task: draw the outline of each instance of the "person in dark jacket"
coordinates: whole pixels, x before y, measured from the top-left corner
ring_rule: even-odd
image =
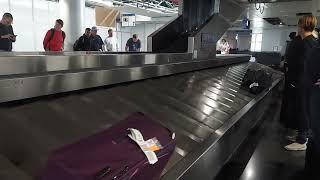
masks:
[[[86,27],[85,32],[77,41],[75,45],[75,46],[74,50],[77,51],[90,51],[90,37],[91,29]]]
[[[287,61],[287,57],[289,54],[288,55],[289,52],[291,43],[297,38],[297,33],[295,32],[291,32],[289,35],[290,41],[287,41],[287,45],[285,53],[285,57]]]
[[[12,43],[16,41],[16,35],[14,35],[13,29],[11,25],[13,21],[13,16],[9,13],[5,13],[2,18],[0,22],[0,51],[12,51]]]
[[[141,48],[141,41],[139,39],[137,34],[133,34],[133,37],[128,40],[126,44],[125,50],[127,51],[125,52],[140,52]]]
[[[103,51],[103,46],[104,44],[102,39],[97,33],[98,30],[97,27],[94,26],[93,28],[92,26],[91,33],[89,40],[90,38],[90,51]]]
[[[285,149],[293,151],[299,151],[307,149],[307,136],[309,128],[309,117],[307,112],[306,103],[307,105],[306,99],[305,84],[305,63],[306,57],[311,49],[317,46],[318,42],[316,38],[311,34],[314,30],[317,23],[317,18],[311,15],[307,15],[300,18],[298,24],[298,33],[302,40],[296,43],[296,52],[292,52],[292,59],[296,58],[295,60],[291,62],[291,66],[288,67],[288,78],[291,83],[294,90],[292,98],[294,98],[291,104],[294,105],[293,111],[294,119],[291,123],[294,123],[294,127],[298,130],[298,135],[296,138],[294,143],[285,146]]]
[[[312,49],[308,55],[306,61],[305,82],[307,101],[306,99],[307,105],[307,112],[310,118],[310,125],[312,132],[312,134],[308,142],[306,155],[305,166],[306,173],[309,177],[309,179],[320,179],[320,173],[318,172],[320,159],[320,109],[319,111],[320,105],[320,46],[320,42],[318,47]]]

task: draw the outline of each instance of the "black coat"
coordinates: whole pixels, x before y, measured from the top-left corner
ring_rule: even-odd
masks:
[[[293,114],[293,112],[298,112],[299,106],[296,105],[301,103],[299,98],[297,98],[297,94],[299,94],[297,86],[299,77],[301,77],[301,75],[303,71],[303,64],[302,60],[303,50],[302,52],[303,46],[303,42],[300,36],[297,36],[294,40],[289,43],[287,49],[286,54],[286,58],[288,70],[286,73],[285,86],[285,88],[283,96],[281,114],[281,121],[284,125],[285,127],[293,129],[297,129],[299,128],[297,114]]]
[[[287,80],[287,84],[284,96],[282,111],[281,116],[281,120],[287,128],[290,128],[302,131],[305,131],[309,129],[309,118],[306,112],[305,85],[304,86],[305,78],[305,63],[306,57],[309,53],[310,50],[319,44],[313,36],[309,36],[302,40],[302,39],[298,37],[291,42],[288,48],[287,59],[288,67]]]
[[[76,50],[79,51],[90,51],[90,38],[84,34],[84,35],[79,38],[77,43],[76,46]]]
[[[288,70],[287,76],[287,80],[289,84],[293,84],[295,86],[297,85],[298,81],[301,76],[303,72],[303,58],[302,58],[304,53],[303,50],[303,41],[300,36],[298,36],[292,41],[291,41],[288,47],[287,53],[286,55]]]
[[[317,148],[320,152],[320,88],[319,86],[315,86],[315,84],[320,77],[320,49],[318,46],[317,48],[313,48],[309,53],[306,59],[305,68],[305,86],[306,88],[305,93],[306,91],[307,113],[309,114],[310,120],[310,126],[312,130],[313,136],[313,142],[317,147]]]

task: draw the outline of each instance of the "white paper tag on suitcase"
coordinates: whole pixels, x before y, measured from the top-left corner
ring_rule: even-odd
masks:
[[[138,143],[139,145],[139,143],[143,143],[144,141],[143,135],[142,134],[139,130],[135,129],[131,129],[133,128],[129,129],[131,133],[132,139]]]
[[[153,164],[152,165],[158,162],[158,159],[156,154],[152,151],[143,151],[147,158],[149,162],[149,164]]]
[[[155,152],[160,150],[163,149],[162,145],[160,143],[157,139],[158,138],[152,138],[154,139],[150,139],[146,141],[145,142],[145,147],[144,145],[145,150],[151,151]]]
[[[149,162],[149,164],[154,164],[159,161],[158,160],[157,156],[153,150],[153,149],[157,149],[155,147],[156,144],[155,144],[152,139],[145,142],[143,136],[139,130],[133,129],[129,129],[131,133],[131,134],[128,135],[131,139],[137,143],[146,156]]]

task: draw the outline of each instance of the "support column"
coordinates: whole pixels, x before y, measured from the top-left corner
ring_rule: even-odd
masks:
[[[60,9],[60,14],[61,18],[64,22],[63,32],[64,30],[66,34],[65,45],[65,51],[69,51],[73,50],[73,45],[76,40],[84,33],[84,22],[85,0],[61,0],[59,1]]]

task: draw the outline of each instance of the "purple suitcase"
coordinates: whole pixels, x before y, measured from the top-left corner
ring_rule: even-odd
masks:
[[[40,177],[41,180],[107,180],[111,179],[122,180],[153,180],[160,179],[161,174],[174,151],[175,143],[172,137],[172,133],[167,129],[143,114],[144,113],[134,113],[124,120],[110,128],[106,130],[79,141],[75,143],[61,148],[49,155],[48,161],[46,166]],[[156,137],[164,148],[156,152],[159,161],[153,165],[150,165],[144,153],[136,143],[127,136],[129,133],[128,128],[138,129],[143,135],[145,140],[151,139]]]

